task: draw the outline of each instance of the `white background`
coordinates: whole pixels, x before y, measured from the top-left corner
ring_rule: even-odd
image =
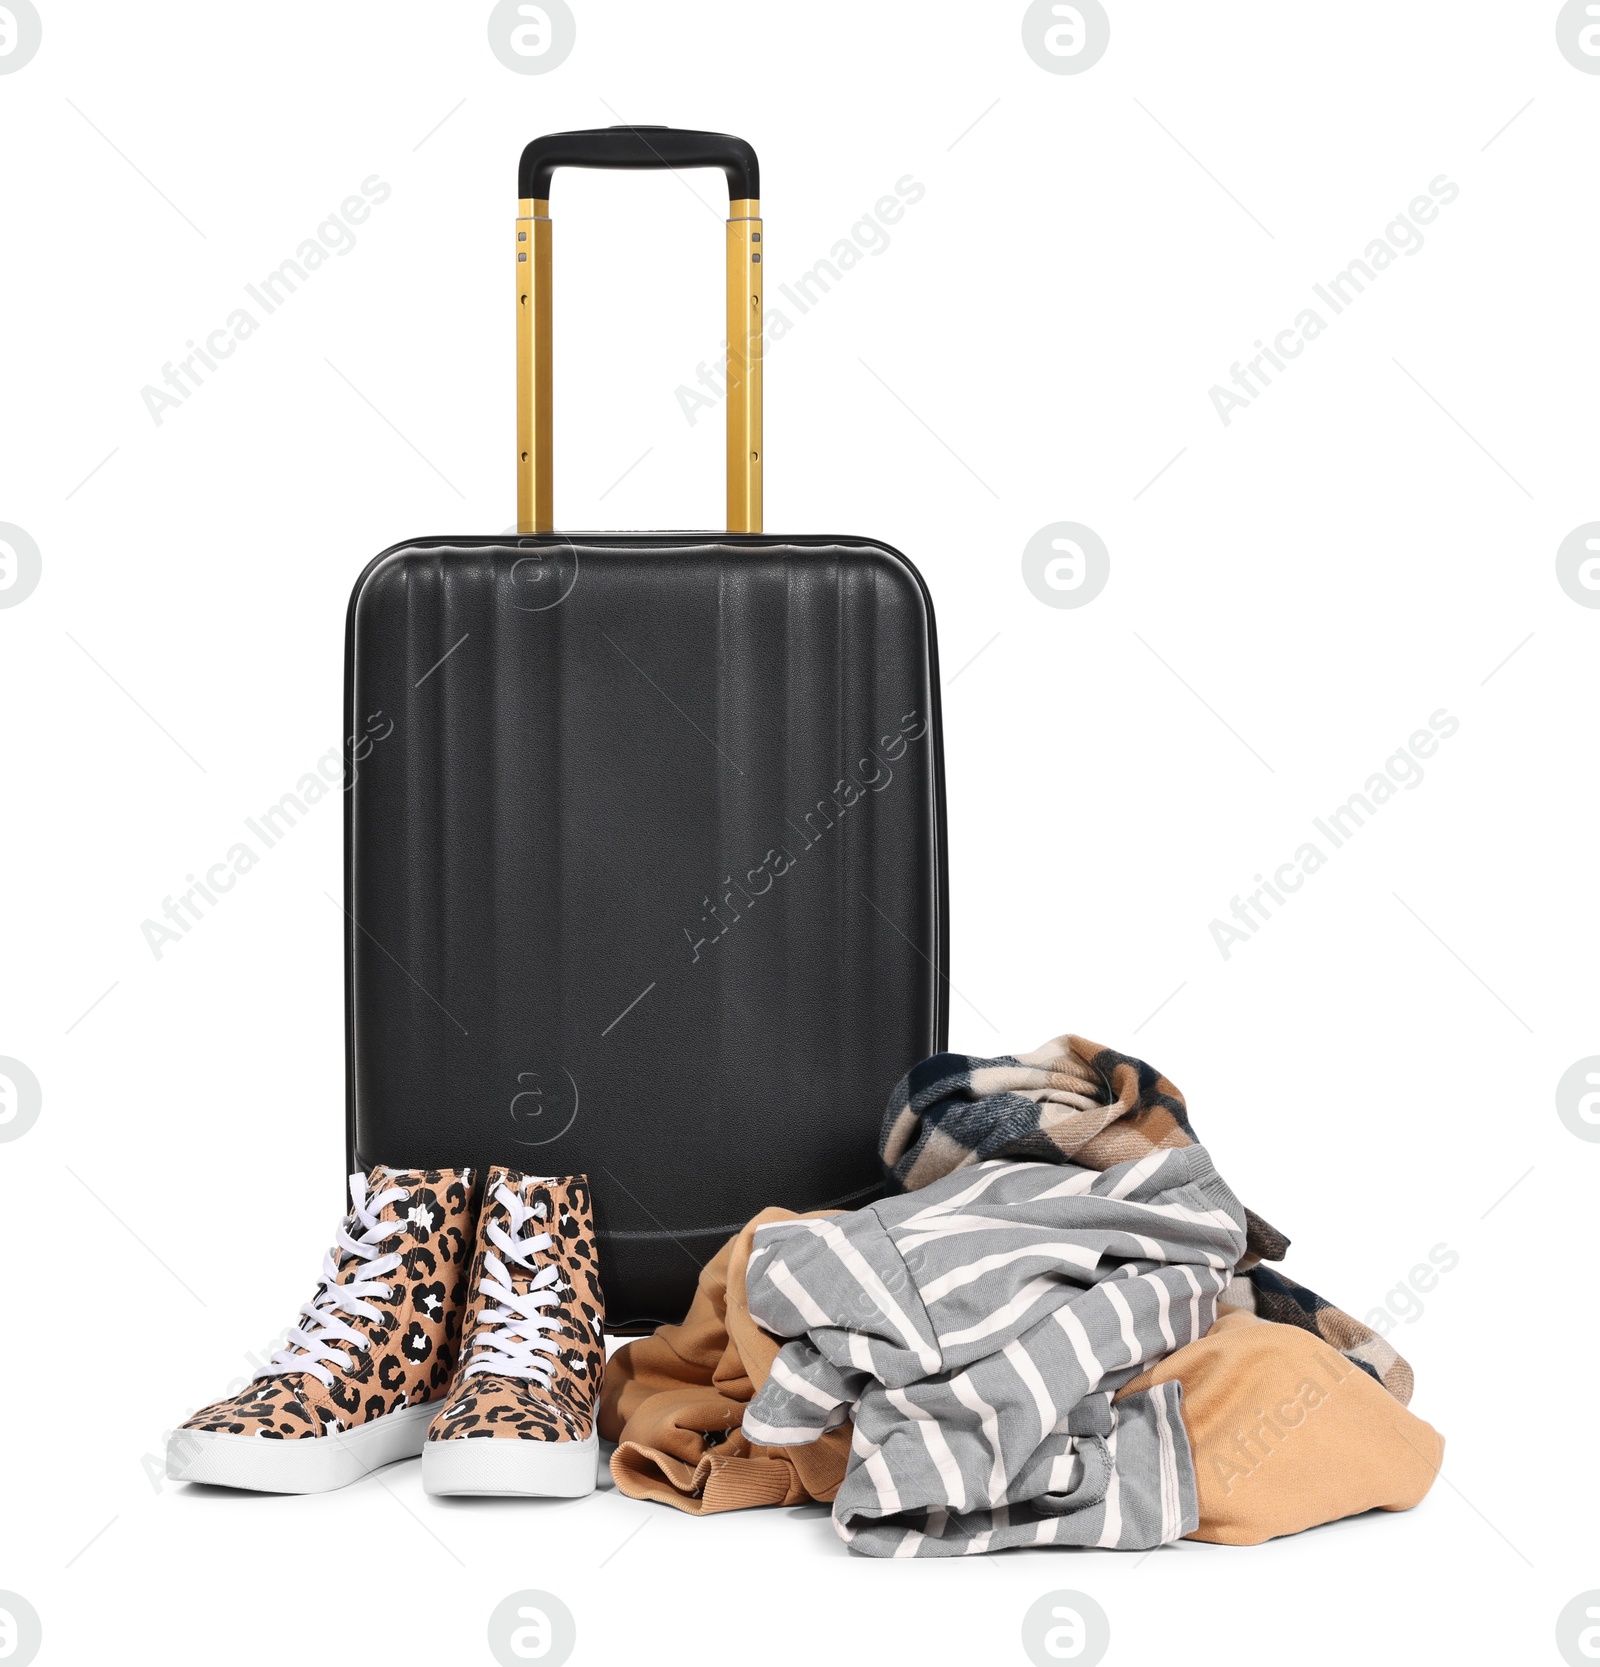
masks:
[[[730,1652],[772,1662],[1022,1660],[1021,1616],[1054,1587],[1090,1592],[1111,1617],[1111,1661],[1553,1661],[1557,1611],[1599,1580],[1591,1217],[1600,1153],[1556,1117],[1557,1079],[1600,1045],[1594,1022],[1595,614],[1558,588],[1555,549],[1596,508],[1595,155],[1600,87],[1557,52],[1552,0],[1300,5],[1113,0],[1110,51],[1084,74],[1049,75],[1023,51],[1018,1],[803,8],[579,0],[577,49],[554,73],[520,77],[490,54],[480,3],[260,7],[44,1],[43,50],[0,86],[0,516],[39,542],[42,582],[0,621],[5,750],[0,1049],[38,1074],[43,1115],[0,1155],[6,1305],[0,1579],[41,1611],[47,1661],[485,1660],[488,1612],[521,1586],[556,1592],[578,1618],[578,1662]],[[1234,1190],[1295,1240],[1286,1271],[1365,1316],[1440,1242],[1461,1259],[1392,1338],[1417,1369],[1415,1409],[1448,1437],[1445,1476],[1422,1506],[1246,1550],[1184,1544],[1150,1557],[1054,1551],[892,1567],[851,1558],[816,1509],[695,1520],[603,1492],[577,1505],[428,1501],[414,1463],[322,1499],[209,1495],[156,1480],[164,1432],[243,1373],[308,1295],[342,1198],[341,806],[333,794],[158,962],[140,928],[339,741],[344,602],[367,559],[405,536],[504,530],[514,519],[511,229],[517,152],[537,132],[629,121],[729,129],[761,153],[769,307],[908,173],[927,194],[768,357],[767,529],[876,535],[918,563],[939,609],[950,805],[954,1048],[1005,1053],[1069,1029],[1150,1059],[1173,1078]],[[720,410],[689,426],[674,395],[722,338],[722,180],[565,172],[556,183],[559,522],[566,526],[704,526],[722,514]],[[357,235],[158,427],[142,392],[374,173],[393,189]],[[1460,731],[1267,925],[1224,960],[1209,928],[1443,707]],[[1209,395],[1443,173],[1460,196],[1256,403],[1223,426]],[[1083,609],[1045,607],[1021,579],[1028,538],[1062,519],[1091,525],[1111,550],[1110,583]]]

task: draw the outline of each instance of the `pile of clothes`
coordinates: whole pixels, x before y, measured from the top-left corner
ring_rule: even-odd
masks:
[[[880,1151],[895,1194],[853,1213],[762,1211],[706,1267],[687,1319],[620,1348],[607,1367],[599,1430],[616,1444],[610,1470],[621,1492],[696,1513],[831,1500],[833,1525],[852,1551],[871,1556],[956,1556],[1037,1544],[1145,1549],[1184,1538],[1248,1545],[1371,1508],[1410,1509],[1427,1493],[1442,1461],[1443,1438],[1409,1411],[1411,1369],[1377,1333],[1263,1264],[1282,1260],[1289,1240],[1238,1201],[1195,1136],[1177,1087],[1143,1062],[1068,1034],[1031,1053],[989,1060],[945,1053],[921,1064],[897,1088],[884,1121]]]

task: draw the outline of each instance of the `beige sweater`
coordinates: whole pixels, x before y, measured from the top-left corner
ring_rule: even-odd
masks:
[[[803,1219],[776,1206],[763,1211],[722,1248],[702,1272],[696,1295],[683,1324],[661,1326],[652,1336],[622,1346],[607,1364],[599,1417],[600,1434],[619,1443],[610,1467],[619,1490],[633,1497],[658,1500],[697,1515],[761,1505],[791,1505],[832,1499],[845,1472],[851,1434],[848,1424],[811,1445],[780,1449],[752,1444],[739,1428],[745,1407],[766,1380],[781,1345],[751,1320],[745,1297],[745,1274],[755,1228],[767,1222]]]

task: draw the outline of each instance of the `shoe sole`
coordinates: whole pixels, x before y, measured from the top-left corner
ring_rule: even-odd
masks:
[[[432,1495],[475,1495],[574,1498],[593,1493],[597,1482],[599,1439],[593,1434],[584,1442],[539,1441],[500,1437],[443,1439],[427,1442],[422,1455],[423,1490]]]
[[[379,1416],[365,1425],[324,1435],[277,1439],[214,1431],[180,1430],[170,1436],[167,1451],[168,1479],[271,1493],[306,1494],[330,1491],[352,1484],[378,1468],[421,1454],[436,1405],[422,1404]]]

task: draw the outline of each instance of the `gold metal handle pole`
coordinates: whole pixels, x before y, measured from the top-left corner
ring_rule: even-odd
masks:
[[[726,241],[727,425],[727,530],[738,533],[761,533],[763,526],[763,243],[759,199],[737,199],[731,202]]]
[[[757,199],[736,199],[731,205],[726,237],[727,421],[727,527],[730,532],[760,533],[763,525],[763,305],[762,223]],[[524,534],[553,531],[553,360],[552,227],[546,199],[521,199],[516,237],[517,305],[517,364],[518,532]]]
[[[553,397],[552,226],[547,199],[520,199],[517,226],[517,363],[518,533],[553,531]]]

